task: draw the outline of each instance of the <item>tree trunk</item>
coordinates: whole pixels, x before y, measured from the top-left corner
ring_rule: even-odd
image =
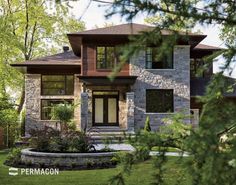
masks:
[[[23,83],[21,94],[19,105],[17,110],[18,114],[20,114],[23,108],[25,101],[25,76],[23,79],[24,82]]]

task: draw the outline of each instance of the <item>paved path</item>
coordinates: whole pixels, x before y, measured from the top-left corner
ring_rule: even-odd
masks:
[[[113,150],[118,150],[129,151],[133,151],[135,150],[134,147],[129,144],[111,144],[107,145],[107,147]],[[100,150],[106,146],[103,144],[96,144],[95,147],[96,150]]]
[[[130,151],[134,151],[135,149],[134,147],[129,144],[111,144],[107,145],[107,147],[113,150],[117,150]],[[190,155],[186,152],[183,153],[183,154],[180,152],[166,152],[166,156],[180,156],[187,157]],[[96,150],[100,150],[104,148],[106,146],[103,144],[96,144],[95,146]],[[151,150],[150,155],[153,156],[159,155],[159,152],[157,151],[152,151]]]

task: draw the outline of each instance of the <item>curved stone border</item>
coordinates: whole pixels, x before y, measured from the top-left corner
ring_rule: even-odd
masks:
[[[108,152],[88,153],[52,153],[40,152],[32,151],[31,147],[26,149],[21,150],[21,161],[26,164],[33,165],[40,165],[45,167],[50,166],[63,167],[67,167],[71,168],[76,167],[97,166],[101,166],[104,164],[111,164],[111,161],[112,157],[118,152]]]

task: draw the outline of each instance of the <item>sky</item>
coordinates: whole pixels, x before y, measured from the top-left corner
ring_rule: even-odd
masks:
[[[76,1],[70,2],[70,6],[72,7],[70,10],[70,14],[76,18],[77,19],[81,18],[81,21],[85,21],[86,29],[92,29],[97,27],[95,26],[102,27],[103,27],[105,23],[112,23],[116,25],[117,24],[127,23],[127,21],[123,18],[122,18],[118,15],[112,16],[111,18],[107,19],[105,17],[107,8],[109,7],[104,4],[92,1],[89,7],[87,9],[88,3],[89,5],[90,0],[78,0],[80,1]],[[218,25],[204,26],[200,25],[196,25],[193,31],[197,31],[199,30],[204,34],[208,36],[200,43],[219,47],[224,47],[224,42],[220,39],[219,35],[220,33],[220,29]],[[214,72],[218,72],[220,69],[219,67],[224,63],[220,57],[219,57],[218,61],[214,63],[214,64],[213,68]],[[133,21],[133,23],[145,24],[144,21],[145,15],[143,15],[139,14]],[[231,76],[236,78],[236,67],[232,65],[232,68],[235,68]],[[113,0],[108,0],[111,1]]]

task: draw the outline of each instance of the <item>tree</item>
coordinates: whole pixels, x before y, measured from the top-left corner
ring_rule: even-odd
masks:
[[[189,134],[180,144],[187,148],[192,156],[192,161],[186,165],[190,171],[192,178],[192,185],[206,184],[210,185],[219,184],[235,184],[235,169],[236,164],[235,155],[236,142],[235,137],[236,119],[235,115],[236,105],[226,101],[224,96],[230,89],[235,88],[235,81],[230,82],[224,77],[223,72],[213,76],[205,96],[201,100],[204,104],[203,110],[200,119],[199,128],[187,130]],[[161,52],[170,44],[169,49],[176,42],[176,38],[179,34],[178,30],[191,30],[195,24],[219,24],[221,27],[221,35],[227,47],[222,53],[226,61],[223,70],[227,70],[231,64],[235,62],[236,48],[236,17],[235,15],[236,5],[234,1],[223,1],[219,0],[205,1],[202,0],[198,1],[187,0],[183,1],[171,0],[149,1],[134,0],[116,0],[111,6],[108,17],[117,13],[131,21],[138,14],[143,13],[149,16],[158,16],[158,22],[154,20],[156,26],[152,31],[144,33],[138,36],[132,37],[130,46],[125,48],[127,49],[125,57],[129,58],[141,49],[146,43],[158,44]],[[155,176],[155,184],[164,184],[162,167],[167,160],[164,154],[166,150],[161,150],[158,159],[155,163],[158,172]],[[167,29],[172,30],[174,36],[168,40],[161,40],[161,29]],[[167,138],[156,137],[156,142],[162,143],[173,139],[172,135]],[[205,59],[210,65],[215,55]],[[223,142],[221,139],[222,135],[227,136]],[[119,173],[120,178],[124,181],[123,176]],[[192,24],[187,24],[189,19]],[[160,22],[160,16],[164,17]],[[143,142],[145,145],[145,138]]]
[[[67,131],[69,125],[69,121],[70,123],[74,115],[74,106],[69,104],[65,102],[63,104],[59,104],[53,107],[52,108],[52,119],[55,120],[59,120],[60,122],[60,127],[62,128],[60,128],[62,132],[65,131]]]
[[[1,70],[6,72],[1,74],[9,80],[10,84],[3,83],[11,87],[14,81],[18,90],[21,86],[21,94],[18,109],[18,113],[21,112],[24,102],[25,87],[24,86],[24,77],[13,69],[9,67],[9,64],[13,62],[19,62],[28,60],[48,54],[55,53],[60,45],[67,43],[66,38],[66,33],[70,31],[84,30],[84,23],[76,20],[68,16],[68,7],[58,4],[49,5],[50,1],[40,0],[26,0],[22,1],[16,0],[0,0],[0,8],[3,12],[0,16],[1,46],[0,60],[1,60]],[[10,70],[10,75],[7,74]]]

